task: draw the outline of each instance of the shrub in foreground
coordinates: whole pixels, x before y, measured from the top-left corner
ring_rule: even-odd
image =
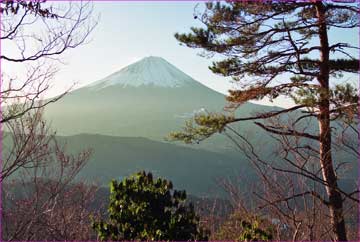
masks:
[[[93,222],[93,227],[98,234],[99,239],[104,240],[176,240],[180,241],[193,240],[208,240],[207,232],[202,230],[199,225],[199,218],[195,213],[193,205],[185,203],[186,199],[186,192],[174,190],[171,182],[160,178],[154,179],[151,173],[139,172],[119,182],[112,180],[110,187],[110,203],[108,209],[109,216],[108,221],[97,221]]]

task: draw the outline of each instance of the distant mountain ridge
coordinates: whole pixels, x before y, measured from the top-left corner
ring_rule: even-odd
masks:
[[[135,172],[143,170],[150,171],[156,176],[163,177],[173,181],[177,189],[186,189],[189,194],[202,195],[206,195],[209,193],[213,196],[217,196],[224,192],[217,182],[217,179],[234,178],[239,174],[250,174],[250,163],[238,156],[228,155],[210,151],[190,148],[168,143],[156,141],[140,137],[122,137],[101,135],[85,134],[70,136],[57,136],[56,138],[59,144],[66,144],[66,148],[68,154],[74,154],[88,148],[93,148],[93,153],[90,159],[82,169],[76,179],[84,180],[102,186],[107,186],[112,179],[121,179]],[[10,147],[12,143],[11,135],[6,135],[2,141],[4,146]]]
[[[223,188],[219,182],[223,179],[236,182],[243,191],[248,190],[259,179],[251,162],[246,159],[245,155],[240,153],[226,154],[205,150],[197,149],[161,142],[139,137],[121,137],[100,135],[84,134],[70,136],[56,136],[59,144],[66,144],[67,152],[73,154],[87,148],[94,148],[94,152],[88,162],[79,173],[78,179],[83,180],[103,186],[107,186],[112,179],[121,179],[135,172],[142,170],[150,171],[156,176],[163,177],[172,181],[177,189],[184,189],[190,194],[209,197],[224,197],[226,194]],[[353,170],[339,180],[340,185],[349,191],[354,188],[356,179],[358,177],[355,165]],[[5,135],[3,141],[3,147],[11,145],[11,136]]]

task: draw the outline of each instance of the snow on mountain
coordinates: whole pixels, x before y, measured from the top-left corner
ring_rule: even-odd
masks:
[[[88,86],[93,88],[98,89],[116,85],[120,85],[124,87],[128,86],[132,86],[136,87],[149,85],[161,87],[181,87],[185,86],[190,85],[196,81],[186,74],[178,69],[163,58],[159,57],[149,56],[151,57],[146,57],[137,62],[131,64],[117,72],[116,72],[105,78],[95,82]]]

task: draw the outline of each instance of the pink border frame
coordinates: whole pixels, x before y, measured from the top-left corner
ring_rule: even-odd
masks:
[[[169,2],[167,3],[176,2],[208,2],[208,0],[91,0],[89,1],[96,2],[142,2],[146,3],[155,2]],[[0,241],[2,241],[2,185],[2,181],[0,181]],[[2,168],[2,138],[3,132],[2,125],[0,122],[0,171]],[[57,2],[80,1],[82,0],[50,0],[47,2]],[[1,59],[0,61],[0,93],[2,89],[2,80],[1,75],[2,71],[1,64]],[[360,184],[360,165],[359,163],[358,170],[358,181]],[[358,5],[360,5],[360,0],[350,0],[347,2],[358,2]],[[358,105],[358,117],[360,120],[360,105]],[[0,104],[0,120],[2,119],[2,109]],[[2,50],[1,39],[0,41],[0,55]],[[360,86],[360,73],[358,76],[358,83]],[[360,150],[360,138],[359,136],[358,150]],[[360,228],[359,226],[358,234],[358,238],[360,238]],[[358,223],[360,226],[360,214],[358,217]],[[360,23],[360,12],[358,16],[358,20]],[[360,88],[358,88],[358,94],[360,97]],[[360,131],[360,122],[357,127]],[[1,21],[2,15],[0,12],[0,23]],[[0,26],[0,39],[1,37],[1,24]],[[360,193],[358,193],[358,197],[360,201]],[[341,0],[339,2],[344,2],[347,0]],[[360,47],[360,37],[358,43]],[[360,59],[360,50],[359,52],[359,61]],[[358,206],[360,212],[360,203]],[[360,27],[359,29],[359,37],[360,35]],[[0,94],[0,102],[1,104],[1,96]],[[256,1],[263,1],[261,0],[253,0]],[[333,2],[337,2],[336,0],[331,1]],[[327,0],[323,0],[326,2]],[[358,162],[359,162],[360,164],[360,159]],[[232,0],[235,1],[237,0]],[[359,65],[360,67],[360,62]]]

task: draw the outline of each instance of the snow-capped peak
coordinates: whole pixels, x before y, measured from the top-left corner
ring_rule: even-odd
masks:
[[[166,87],[180,87],[188,85],[196,81],[186,74],[178,69],[174,66],[161,57],[150,56],[144,58],[139,61],[129,65],[119,71],[114,73],[109,76],[90,85],[92,87],[103,88],[115,85],[128,86],[136,86],[134,87],[149,85],[153,86]]]

